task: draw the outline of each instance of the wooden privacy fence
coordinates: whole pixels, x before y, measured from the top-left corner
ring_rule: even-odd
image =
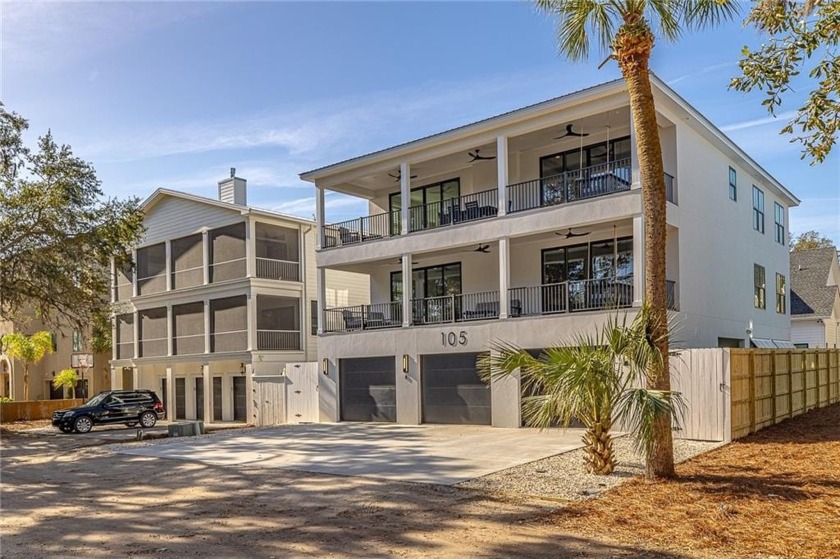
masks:
[[[85,402],[81,399],[62,399],[60,400],[18,401],[0,403],[0,422],[10,422],[24,420],[50,419],[54,411],[78,406]]]
[[[730,353],[729,370],[731,393],[731,438],[735,439],[813,409],[840,402],[840,349],[756,349],[748,350],[731,349]]]

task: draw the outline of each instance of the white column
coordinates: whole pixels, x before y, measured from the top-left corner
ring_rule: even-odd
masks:
[[[409,232],[410,216],[409,208],[411,202],[410,189],[410,164],[407,162],[401,162],[400,167],[401,203],[401,234],[406,236]]]
[[[498,176],[497,180],[498,188],[498,196],[499,204],[498,215],[502,216],[506,214],[508,209],[507,190],[507,186],[509,178],[508,167],[508,142],[506,136],[497,136],[497,170]]]
[[[134,297],[138,296],[138,284],[137,280],[138,270],[138,261],[137,257],[138,253],[136,249],[132,249],[132,260],[134,264],[134,268],[132,272],[132,296]]]
[[[645,285],[645,240],[644,221],[643,216],[635,216],[633,220],[633,287],[634,291],[633,296],[633,306],[641,306],[644,299]]]
[[[254,224],[252,220],[249,219],[245,221],[245,247],[246,269],[246,277],[255,277],[255,245]]]
[[[203,401],[203,415],[205,423],[211,423],[213,419],[212,416],[212,381],[210,371],[210,364],[203,364],[202,367],[203,389],[204,394]]]
[[[253,365],[249,363],[245,364],[246,374],[245,373],[246,380],[246,423],[252,425],[256,423],[254,400]]]
[[[317,268],[316,281],[318,316],[318,335],[320,335],[324,332],[325,322],[326,298],[326,289],[325,268]]]
[[[140,357],[140,313],[136,311],[134,312],[133,329],[134,338],[133,340],[134,344],[133,351],[133,358],[137,358]]]
[[[210,283],[210,252],[209,231],[205,229],[202,232],[203,254],[203,283],[206,285]]]
[[[140,388],[140,373],[138,367],[134,367],[132,370],[132,389],[136,389]],[[158,387],[151,386],[153,387],[147,387],[154,390]]]
[[[167,403],[167,407],[166,412],[168,421],[175,421],[176,417],[175,387],[174,384],[174,370],[172,366],[166,366],[166,381]]]
[[[407,327],[411,326],[412,320],[412,298],[413,294],[412,275],[412,254],[403,254],[401,258],[402,270],[403,296],[402,306],[403,322],[402,326]]]
[[[112,351],[112,360],[116,360],[118,357],[118,343],[124,340],[120,340],[117,325],[117,316],[112,311],[111,315]]]
[[[122,383],[122,378],[121,371],[122,373],[122,368],[119,369],[120,373],[118,376],[117,369],[111,366],[110,371],[110,377],[111,381],[110,384],[112,390],[118,390],[123,388]]]
[[[208,298],[203,301],[204,305],[204,337],[205,353],[207,354],[211,353],[211,319],[210,302]]]
[[[316,193],[316,228],[317,226],[316,235],[316,249],[320,250],[324,245],[324,222],[325,218],[324,213],[324,208],[325,196],[324,189],[317,186],[315,187]]]
[[[509,247],[510,241],[508,237],[501,237],[499,240],[499,255],[498,259],[499,263],[499,318],[504,319],[508,318],[510,309],[509,302],[510,269],[509,262]]]
[[[172,262],[171,241],[166,239],[165,244],[165,250],[166,266],[165,264],[166,276],[165,287],[167,291],[172,290],[173,287],[172,282]]]
[[[111,279],[111,302],[113,303],[117,301],[117,270],[115,260],[113,257],[110,261]]]
[[[517,428],[521,426],[521,399],[520,372],[518,368],[512,375],[492,380],[490,388],[491,394],[491,422],[493,427],[510,428]]]
[[[256,342],[257,320],[256,305],[257,303],[255,294],[249,293],[246,300],[247,330],[247,350],[252,351],[256,349]]]
[[[167,326],[166,330],[167,334],[167,355],[172,357],[173,353],[174,345],[173,335],[174,331],[173,324],[173,316],[172,307],[171,303],[166,305],[167,321]]]
[[[631,156],[631,188],[640,188],[641,184],[640,179],[640,174],[638,156],[636,144],[636,133],[634,123],[631,114],[630,123],[630,134]]]

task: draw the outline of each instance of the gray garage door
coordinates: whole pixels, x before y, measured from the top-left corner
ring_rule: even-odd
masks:
[[[395,356],[364,358],[340,359],[339,364],[341,403],[341,419],[345,421],[367,421],[396,422]]]
[[[491,424],[491,396],[489,386],[480,379],[476,366],[479,353],[464,353],[460,354],[422,355],[423,420],[427,423],[468,424]]]

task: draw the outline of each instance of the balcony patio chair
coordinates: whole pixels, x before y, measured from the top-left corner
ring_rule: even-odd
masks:
[[[474,310],[470,311],[463,311],[464,319],[469,320],[484,318],[494,318],[499,316],[499,302],[496,301],[492,302],[481,302],[477,303]]]
[[[351,231],[345,227],[339,227],[339,233],[342,244],[352,244],[360,242],[360,237],[359,233]]]
[[[522,315],[522,307],[521,300],[517,299],[511,299],[510,302],[510,317],[517,317]]]
[[[362,329],[363,325],[362,319],[360,315],[348,309],[342,310],[342,315],[345,325],[345,330],[358,330]]]

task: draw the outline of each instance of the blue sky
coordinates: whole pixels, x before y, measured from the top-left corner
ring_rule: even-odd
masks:
[[[504,2],[226,3],[20,3],[0,2],[2,62],[0,96],[7,107],[30,119],[29,142],[49,128],[79,156],[93,163],[108,195],[144,197],[163,186],[212,197],[231,166],[248,181],[251,204],[309,217],[314,213],[313,188],[298,180],[297,173],[619,77],[614,63],[597,70],[598,55],[588,62],[572,64],[557,56],[552,22],[527,3]],[[761,42],[758,34],[737,24],[684,37],[677,45],[657,44],[652,69],[803,200],[791,216],[791,231],[818,229],[840,243],[840,152],[816,168],[799,159],[799,148],[777,133],[784,121],[770,119],[760,105],[761,93],[746,95],[727,90],[742,46]],[[364,214],[367,206],[359,200],[330,195],[326,218],[334,221]],[[789,115],[799,99],[793,98],[781,111]]]

